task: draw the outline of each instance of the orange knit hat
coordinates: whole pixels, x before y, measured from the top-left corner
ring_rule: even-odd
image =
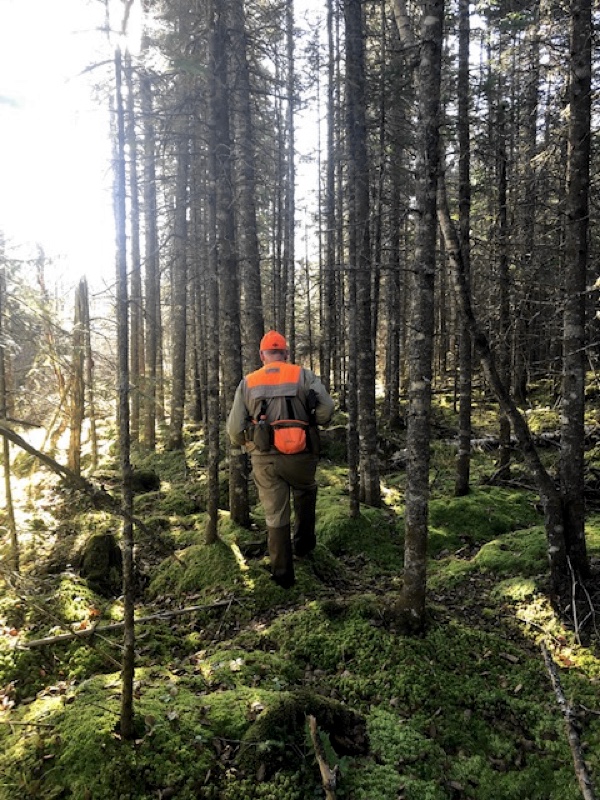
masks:
[[[260,351],[271,350],[287,350],[287,343],[283,335],[274,330],[270,330],[262,337],[260,344]]]

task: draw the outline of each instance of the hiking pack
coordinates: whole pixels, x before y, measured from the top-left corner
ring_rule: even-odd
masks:
[[[276,420],[269,422],[267,414],[269,401],[264,397],[261,402],[261,410],[257,420],[251,420],[246,430],[247,439],[252,442],[258,451],[264,453],[269,452],[274,448],[279,452],[285,454],[293,454],[305,452],[319,453],[319,435],[315,415],[317,397],[314,390],[310,390],[307,399],[307,409],[309,417],[309,421],[298,419],[295,414],[291,397],[285,397],[288,418]]]

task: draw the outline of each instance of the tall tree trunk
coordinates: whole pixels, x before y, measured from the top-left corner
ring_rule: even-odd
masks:
[[[133,689],[135,662],[134,593],[134,560],[133,556],[134,536],[132,520],[133,508],[132,475],[130,457],[129,368],[129,327],[127,273],[126,198],[125,129],[122,84],[122,53],[118,47],[115,52],[115,76],[116,80],[115,101],[116,129],[114,167],[114,206],[116,238],[117,336],[117,378],[118,394],[117,403],[118,433],[123,507],[128,516],[124,519],[122,544],[123,558],[124,636],[123,647],[120,728],[121,736],[125,739],[132,739],[134,735]]]
[[[470,0],[459,0],[458,113],[459,163],[459,232],[461,249],[465,270],[465,279],[470,288],[471,185],[470,174],[469,62],[470,50]],[[472,423],[472,344],[468,327],[461,316],[459,340],[459,377],[458,452],[456,465],[455,496],[465,496],[470,490],[470,478]]]
[[[327,154],[323,217],[325,224],[325,251],[323,273],[322,302],[323,306],[323,327],[321,339],[322,365],[322,376],[325,386],[329,389],[331,385],[331,377],[337,338],[336,333],[336,252],[335,177],[336,157],[334,140],[335,124],[335,60],[333,18],[333,0],[327,0],[328,71],[327,88]]]
[[[404,583],[400,606],[404,622],[409,629],[421,630],[425,621],[426,575],[428,524],[430,425],[434,308],[434,284],[437,224],[436,215],[436,193],[439,169],[439,124],[443,15],[444,11],[443,0],[428,0],[424,3],[421,25],[420,56],[417,73],[418,125],[420,147],[417,166],[417,224],[410,311],[408,413],[407,443],[408,457],[405,518]],[[405,12],[400,0],[395,5],[402,12],[401,23]]]
[[[498,103],[497,146],[498,212],[498,276],[497,280],[498,298],[498,368],[502,382],[509,393],[511,389],[510,328],[510,301],[508,243],[508,218],[506,128],[504,101],[500,94]],[[498,468],[508,477],[510,466],[510,441],[511,427],[507,416],[501,409],[499,424],[499,445]]]
[[[159,254],[157,225],[156,166],[156,149],[151,76],[145,71],[142,76],[141,88],[142,111],[144,126],[144,215],[145,249],[144,257],[145,273],[144,278],[145,300],[144,310],[145,318],[145,359],[143,444],[147,450],[154,451],[156,446],[156,425],[158,338],[160,311]]]
[[[295,52],[294,43],[295,39],[294,22],[294,0],[286,0],[286,49],[287,53],[286,110],[287,148],[285,206],[284,263],[287,280],[285,292],[286,296],[286,331],[291,360],[295,360],[296,336],[295,296],[296,294],[295,257],[295,178],[296,174],[295,165]]]
[[[143,362],[144,350],[142,316],[142,296],[139,193],[138,166],[138,150],[136,128],[135,93],[132,64],[130,54],[125,55],[125,72],[127,87],[127,123],[126,134],[129,159],[130,233],[131,269],[130,267],[131,297],[130,371],[131,375],[131,437],[134,444],[140,443],[140,416],[142,377],[144,373],[144,366]]]
[[[216,88],[213,120],[216,129],[217,211],[217,250],[219,258],[219,285],[221,329],[223,341],[227,346],[227,356],[222,363],[223,390],[227,403],[231,403],[236,389],[242,377],[239,290],[239,267],[236,247],[234,209],[235,202],[232,189],[232,148],[230,128],[229,93],[230,89],[227,62],[228,43],[224,0],[218,0],[214,21],[216,42],[215,47],[214,77]],[[231,518],[238,524],[247,526],[249,522],[248,485],[245,455],[230,447],[229,497]]]
[[[6,267],[4,249],[4,237],[0,232],[0,418],[5,421],[8,416],[8,393],[6,364],[8,356],[6,346],[5,314],[7,289],[6,288]],[[2,450],[6,517],[10,535],[10,556],[11,566],[15,573],[20,573],[20,550],[13,501],[11,475],[10,446],[9,440],[3,435],[2,440]]]
[[[585,577],[589,572],[585,535],[584,476],[584,433],[586,345],[585,332],[586,314],[585,310],[588,252],[591,98],[591,57],[592,35],[591,0],[572,0],[571,9],[568,146],[565,248],[565,306],[563,322],[563,385],[561,407],[561,443],[560,474],[568,554],[575,570]]]
[[[87,280],[83,279],[80,285],[82,312],[82,322],[84,334],[85,372],[84,382],[86,390],[87,413],[90,429],[91,467],[93,473],[98,465],[98,452],[97,419],[95,396],[94,363],[91,334],[91,322],[88,285]]]
[[[349,217],[349,226],[354,237],[355,254],[350,259],[350,265],[356,275],[356,315],[358,418],[360,454],[361,499],[369,505],[379,506],[381,500],[380,493],[375,397],[375,346],[372,338],[371,319],[372,312],[371,285],[372,280],[370,234],[369,168],[367,148],[365,65],[363,18],[361,0],[345,0],[344,6],[346,26],[346,101],[348,105],[347,131],[349,152],[349,193],[352,198]]]
[[[532,18],[526,38],[527,48],[525,59],[526,79],[522,102],[523,120],[523,140],[521,160],[523,176],[522,194],[518,216],[521,244],[516,260],[516,280],[525,283],[532,281],[535,287],[540,260],[538,252],[536,216],[539,203],[536,158],[538,150],[538,117],[540,82],[540,1],[535,0],[532,10]],[[531,292],[527,292],[520,300],[514,314],[513,350],[514,354],[513,379],[513,393],[519,405],[523,406],[527,403],[530,344],[528,340],[529,319],[532,313]]]
[[[237,148],[237,175],[239,186],[239,202],[237,206],[239,217],[238,230],[240,238],[240,268],[242,279],[243,298],[242,317],[246,358],[244,363],[254,366],[261,339],[264,331],[264,325],[256,203],[255,137],[251,108],[251,98],[250,75],[248,65],[248,48],[245,13],[243,0],[231,0],[231,23],[229,27],[231,59],[236,71],[235,79],[236,93],[235,119]]]
[[[177,152],[174,221],[174,243],[171,279],[172,309],[171,329],[172,333],[172,380],[171,413],[168,449],[181,451],[184,447],[183,430],[185,411],[187,341],[188,262],[187,245],[188,181],[190,150],[189,118],[183,107],[185,101],[186,89],[185,80],[181,86],[180,117],[177,132],[176,154]]]
[[[205,282],[206,292],[206,339],[212,344],[207,350],[207,412],[206,432],[208,445],[207,466],[207,522],[205,538],[207,544],[214,544],[218,538],[220,435],[220,337],[219,314],[219,286],[217,244],[217,185],[218,179],[217,156],[218,131],[216,123],[219,94],[217,72],[217,63],[220,43],[216,18],[215,4],[219,0],[208,0],[207,18],[210,32],[209,41],[209,66],[208,118],[212,123],[209,128],[207,167],[207,265]]]

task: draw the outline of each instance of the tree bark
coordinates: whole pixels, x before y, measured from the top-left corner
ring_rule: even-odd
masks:
[[[350,252],[350,269],[354,272],[356,289],[355,313],[356,335],[356,383],[358,403],[358,422],[360,467],[360,497],[366,504],[379,507],[381,500],[380,491],[375,396],[375,347],[372,335],[372,296],[371,287],[372,273],[370,231],[369,168],[367,148],[366,97],[363,13],[361,0],[345,0],[344,7],[346,27],[346,85],[348,154],[349,162],[348,194],[351,200],[349,208],[349,226],[353,241],[353,248]]]
[[[184,447],[183,430],[185,413],[187,336],[188,266],[187,241],[188,183],[190,148],[189,119],[184,107],[186,99],[186,85],[182,76],[182,84],[180,88],[180,105],[176,136],[176,181],[175,194],[173,258],[171,277],[172,308],[171,329],[172,336],[171,361],[172,365],[171,408],[168,449],[181,451]]]
[[[136,129],[135,90],[134,72],[130,56],[127,52],[125,59],[125,73],[127,88],[127,116],[126,135],[129,158],[130,238],[131,267],[130,271],[131,297],[130,311],[131,325],[130,343],[131,401],[131,437],[134,444],[140,443],[141,398],[142,380],[144,372],[143,356],[144,351],[142,315],[141,243],[140,238],[140,208],[138,166],[138,145]]]
[[[151,76],[144,70],[141,81],[141,96],[144,127],[144,220],[145,242],[144,263],[145,271],[144,278],[145,300],[144,310],[145,328],[145,350],[144,403],[143,446],[149,451],[154,451],[156,446],[156,422],[158,345],[160,314],[159,250],[158,243],[157,220],[155,132]]]
[[[116,130],[114,164],[114,205],[116,240],[117,336],[117,385],[118,389],[117,404],[118,436],[123,505],[130,517],[124,521],[122,542],[123,562],[124,628],[122,670],[122,687],[120,721],[121,736],[125,739],[132,739],[134,735],[133,686],[135,664],[134,589],[133,575],[134,571],[133,549],[134,545],[133,525],[131,519],[133,512],[132,472],[130,458],[129,369],[129,329],[127,267],[126,206],[125,129],[122,87],[122,59],[121,52],[118,47],[115,52],[115,75],[116,83],[114,112],[116,116],[115,124]]]
[[[227,346],[227,357],[222,360],[222,388],[227,404],[231,403],[236,389],[242,377],[242,354],[240,327],[239,267],[237,253],[236,230],[234,217],[235,201],[232,188],[233,167],[232,162],[233,155],[230,125],[230,88],[227,59],[229,44],[227,33],[226,2],[219,0],[215,5],[214,32],[216,40],[214,50],[214,72],[215,90],[213,116],[216,134],[215,147],[217,206],[217,241],[221,330],[222,340]],[[249,523],[248,485],[244,453],[229,447],[229,501],[231,518],[237,523],[246,527]]]
[[[507,391],[511,392],[510,337],[510,286],[508,248],[507,180],[506,123],[503,96],[498,97],[498,105],[496,133],[497,137],[498,220],[498,261],[497,294],[498,298],[497,325],[497,338],[498,368],[501,379]],[[499,438],[500,442],[498,462],[498,467],[509,478],[511,452],[510,443],[510,421],[501,409],[499,423]]]
[[[592,33],[591,0],[573,0],[571,7],[568,148],[565,248],[565,306],[563,320],[563,380],[561,410],[561,445],[560,474],[568,554],[574,569],[584,577],[589,574],[585,535],[584,476],[584,430],[586,354],[585,311],[588,252],[591,98],[591,47]]]
[[[248,57],[248,47],[245,12],[243,0],[233,0],[230,4],[230,18],[229,33],[231,45],[230,52],[232,67],[235,71],[234,79],[235,93],[234,119],[237,136],[237,179],[239,187],[239,202],[237,206],[239,217],[237,229],[240,246],[240,269],[243,294],[242,315],[244,338],[245,365],[254,368],[264,327],[256,201],[255,135],[251,108],[252,103]]]
[[[0,415],[5,419],[8,415],[8,395],[6,362],[8,357],[6,346],[5,315],[7,290],[6,285],[6,269],[4,249],[4,237],[0,232],[0,258],[2,262],[0,266]],[[10,536],[10,554],[11,566],[15,573],[20,573],[20,550],[14,510],[12,491],[10,449],[9,438],[2,436],[2,449],[6,515]]]
[[[538,489],[544,513],[551,581],[556,594],[561,595],[568,572],[561,498],[551,478],[542,464],[534,444],[526,421],[519,411],[507,388],[503,384],[487,338],[481,329],[473,311],[470,294],[465,277],[461,251],[458,237],[449,213],[444,183],[442,179],[439,186],[438,214],[448,257],[452,266],[456,292],[459,299],[461,311],[468,326],[485,375],[503,411],[509,419],[525,460]]]
[[[81,280],[75,293],[75,306],[74,323],[72,337],[72,361],[69,400],[70,404],[69,419],[70,434],[68,456],[68,466],[75,473],[79,475],[81,471],[81,444],[82,428],[85,412],[85,327],[84,292],[86,295],[85,281]]]
[[[207,524],[205,532],[206,544],[216,543],[218,535],[220,435],[220,360],[219,285],[217,247],[217,180],[218,182],[216,107],[218,103],[217,68],[219,41],[216,20],[215,0],[208,0],[207,18],[210,31],[209,46],[209,65],[208,118],[211,122],[209,130],[207,165],[207,238],[206,305],[207,314],[206,323],[207,340],[212,344],[207,353],[207,417],[206,428],[208,445],[207,468]]]
[[[424,4],[421,23],[420,58],[417,74],[418,126],[420,147],[417,165],[417,229],[412,277],[410,318],[407,450],[408,458],[405,517],[404,578],[401,605],[405,623],[411,628],[421,630],[425,621],[426,574],[428,527],[430,423],[434,314],[434,285],[437,225],[436,214],[436,192],[439,174],[439,127],[442,37],[444,5],[442,0],[430,0]]]
[[[461,249],[465,271],[465,279],[469,288],[471,281],[470,257],[471,217],[470,140],[469,68],[470,46],[470,0],[459,0],[458,124],[459,153],[459,232]],[[472,344],[468,327],[461,316],[460,321],[458,353],[459,376],[458,451],[456,464],[455,497],[468,495],[470,488],[471,444],[472,434]]]

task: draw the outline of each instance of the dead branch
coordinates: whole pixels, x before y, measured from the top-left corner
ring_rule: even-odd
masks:
[[[575,716],[571,705],[566,699],[561,685],[557,667],[552,657],[544,643],[542,643],[541,648],[544,659],[554,690],[558,704],[564,717],[568,739],[573,758],[576,775],[584,800],[596,800],[596,797],[586,763],[583,758],[578,730],[574,720]]]
[[[58,462],[46,454],[36,449],[6,424],[6,420],[1,420],[0,425],[0,434],[34,457],[61,477],[71,487],[89,496],[96,508],[106,510],[133,523],[146,533],[150,533],[144,523],[137,518],[131,516],[122,506],[119,501],[103,488],[97,486]]]
[[[11,719],[0,719],[0,724],[8,725],[13,726],[34,727],[39,728],[55,728],[56,725],[49,723],[44,723],[32,721],[31,722],[10,720]]]
[[[23,649],[29,649],[53,644],[78,638],[82,638],[89,637],[96,633],[102,633],[122,629],[126,623],[122,622],[117,622],[102,626],[92,626],[89,628],[56,635],[19,644],[19,647]],[[141,624],[162,619],[166,619],[185,614],[200,611],[205,611],[230,606],[232,599],[219,601],[206,605],[198,605],[185,608],[159,612],[155,614],[138,618],[133,621],[137,624]]]
[[[326,800],[336,800],[335,788],[337,781],[337,773],[335,768],[332,770],[327,763],[318,731],[316,718],[312,715],[308,715],[307,718],[316,759],[318,764],[325,793]]]

